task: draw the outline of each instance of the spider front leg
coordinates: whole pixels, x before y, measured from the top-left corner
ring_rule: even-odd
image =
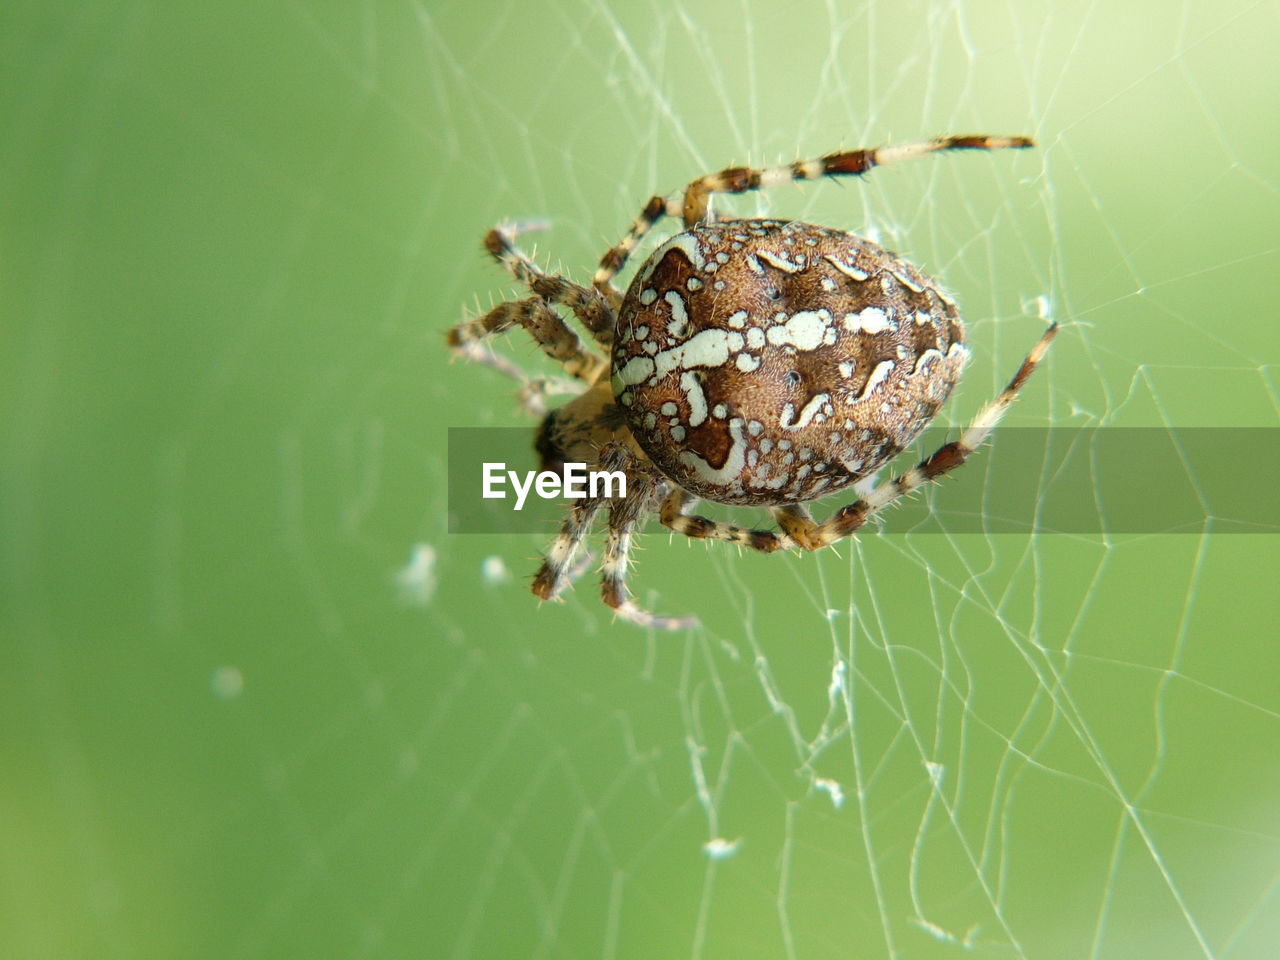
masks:
[[[716,193],[739,193],[762,189],[792,181],[811,180],[824,176],[862,175],[871,169],[932,152],[968,149],[994,150],[1008,148],[1020,149],[1034,146],[1033,139],[1023,136],[962,135],[941,137],[926,141],[832,153],[816,159],[767,168],[733,167],[695,179],[676,197],[654,196],[649,199],[621,241],[602,257],[591,284],[616,311],[620,307],[622,296],[611,281],[624,268],[632,251],[663,216],[680,216],[686,228],[708,219],[709,196]],[[527,268],[538,269],[526,260]]]
[[[786,545],[786,541],[770,531],[752,530],[687,513],[698,499],[678,486],[664,500],[659,514],[661,523],[674,531],[692,539],[713,539],[749,547],[763,553],[771,553]]]
[[[665,215],[679,216],[681,207],[680,200],[654,195],[646,204],[622,240],[602,257],[593,279],[593,286],[611,305],[615,311],[619,309],[622,301],[622,295],[612,284],[612,280],[624,267],[632,251],[659,220]]]
[[[613,343],[614,311],[600,292],[574,283],[560,276],[545,274],[515,243],[521,233],[541,229],[546,225],[540,221],[528,221],[520,223],[501,225],[490,230],[485,236],[484,245],[489,254],[517,280],[527,285],[531,291],[549,302],[562,305],[569,309],[602,347],[609,348]]]
[[[502,302],[482,316],[474,317],[455,326],[448,331],[447,340],[455,352],[494,367],[518,380],[528,380],[513,365],[486,357],[481,342],[486,338],[518,326],[523,327],[547,355],[561,364],[570,376],[593,383],[608,366],[607,361],[584,346],[581,340],[549,306],[545,300],[537,296],[520,300]]]
[[[488,344],[475,341],[469,341],[454,348],[456,353],[470,361],[486,365],[518,383],[517,400],[522,409],[532,417],[543,418],[548,411],[547,398],[559,395],[575,395],[581,392],[581,384],[569,379],[556,377],[531,377],[521,368],[507,358],[494,352]]]
[[[680,213],[687,228],[707,219],[710,195],[718,193],[734,194],[763,189],[793,181],[813,180],[825,176],[862,175],[877,166],[882,166],[934,152],[971,149],[990,150],[1010,148],[1020,149],[1035,145],[1029,136],[1003,137],[987,135],[942,136],[926,141],[831,153],[816,159],[767,168],[733,167],[694,180],[686,187]]]
[[[555,396],[575,396],[580,394],[581,386],[573,381],[562,378],[543,377],[537,378],[524,377],[520,382],[517,398],[522,408],[530,415],[536,418],[544,418],[549,411],[548,399]]]
[[[1028,355],[1013,378],[997,398],[982,409],[957,441],[947,443],[907,472],[875,488],[864,497],[842,508],[824,522],[816,524],[802,504],[792,504],[772,508],[773,515],[787,535],[805,549],[818,550],[856,532],[871,517],[909,493],[961,466],[982,443],[1000,420],[1046,353],[1058,330],[1055,322],[1046,331]]]

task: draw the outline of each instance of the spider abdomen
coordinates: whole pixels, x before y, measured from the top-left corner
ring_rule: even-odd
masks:
[[[618,316],[612,364],[614,394],[639,445],[663,473],[697,496],[723,503],[767,505],[810,500],[827,495],[873,473],[915,439],[950,393],[968,356],[957,307],[933,280],[902,258],[861,237],[798,221],[744,220],[695,225],[658,248],[632,281]]]

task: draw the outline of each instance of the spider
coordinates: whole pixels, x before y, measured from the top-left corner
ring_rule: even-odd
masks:
[[[694,625],[696,618],[659,616],[636,604],[625,580],[633,536],[648,515],[686,537],[726,541],[769,554],[782,548],[820,549],[852,534],[891,503],[964,464],[1000,420],[1050,346],[1057,324],[1047,328],[1003,391],[980,411],[965,432],[892,480],[873,486],[875,474],[918,436],[953,390],[968,356],[963,323],[951,295],[912,264],[861,236],[804,222],[773,219],[715,219],[708,206],[713,193],[736,194],[824,176],[863,175],[872,168],[938,151],[1033,147],[1031,138],[970,135],[834,153],[773,168],[732,167],[695,179],[679,194],[651,197],[618,245],[604,253],[589,287],[543,271],[516,246],[517,237],[540,223],[506,224],[490,230],[483,243],[489,254],[531,293],[454,326],[447,335],[453,352],[496,368],[519,382],[522,406],[542,421],[534,442],[544,469],[560,471],[566,461],[626,474],[626,496],[575,499],[531,584],[541,600],[557,598],[586,565],[577,556],[597,514],[608,511],[601,598],[619,617],[643,626],[672,629]],[[486,338],[521,325],[568,377],[533,379],[482,343]],[[656,248],[623,294],[612,284],[634,248],[663,216],[681,217],[684,229]],[[691,513],[698,500],[767,507],[781,532],[744,528]],[[857,484],[861,496],[818,523],[806,504]],[[585,345],[555,307],[576,316],[600,352]],[[567,404],[548,411],[549,396],[573,393]]]

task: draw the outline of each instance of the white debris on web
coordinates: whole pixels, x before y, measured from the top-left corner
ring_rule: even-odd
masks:
[[[841,701],[847,669],[847,665],[843,659],[837,659],[833,664],[827,691],[828,702],[834,705]]]
[[[1055,313],[1052,299],[1047,294],[1040,294],[1028,302],[1024,302],[1023,306],[1024,312],[1031,313],[1045,321],[1053,321]]]
[[[710,859],[719,861],[727,859],[735,855],[739,849],[742,842],[741,838],[729,841],[719,837],[706,842],[703,846],[703,850]]]
[[[755,660],[756,672],[762,687],[773,713],[780,715],[786,715],[789,711],[784,699],[776,687],[769,671],[767,658],[763,655],[758,655]]]
[[[492,555],[483,559],[481,567],[481,576],[485,583],[492,586],[501,585],[511,581],[512,576],[502,557],[496,555]]]
[[[825,778],[817,778],[814,782],[814,787],[820,791],[827,793],[831,801],[834,808],[838,810],[842,808],[845,798],[842,786],[839,782],[833,779]]]
[[[919,917],[912,917],[909,921],[917,927],[939,941],[957,946],[967,950],[973,949],[980,927],[975,924],[965,931],[964,935],[960,936],[929,920]]]
[[[941,785],[945,772],[945,765],[931,761],[927,761],[923,764],[932,784],[936,788]]]
[[[237,667],[223,665],[215,669],[211,677],[210,684],[211,689],[215,696],[222,700],[233,700],[240,696],[244,688],[244,680],[243,675]]]
[[[396,581],[402,601],[413,606],[425,607],[430,603],[436,590],[437,582],[435,571],[437,555],[435,549],[428,544],[421,543],[413,545],[409,562],[396,573]]]

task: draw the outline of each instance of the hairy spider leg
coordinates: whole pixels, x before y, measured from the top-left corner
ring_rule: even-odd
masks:
[[[604,255],[593,278],[593,285],[617,310],[622,298],[611,281],[624,267],[632,250],[664,215],[681,216],[686,229],[707,219],[710,195],[718,193],[735,194],[768,188],[793,181],[813,180],[825,176],[863,175],[874,167],[889,165],[933,152],[959,150],[1025,149],[1034,146],[1034,140],[1025,136],[1006,137],[980,134],[938,137],[930,140],[831,153],[815,159],[766,168],[732,167],[699,178],[689,183],[681,195],[651,197],[622,240]]]
[[[573,504],[565,518],[560,531],[552,543],[532,582],[531,591],[542,600],[554,600],[569,585],[580,571],[574,561],[591,527],[593,520],[605,503],[603,495],[581,499]]]
[[[485,360],[483,349],[476,349],[485,338],[518,326],[523,327],[547,356],[561,364],[566,373],[589,384],[594,383],[608,367],[608,361],[586,347],[578,336],[541,296],[519,300],[505,301],[481,316],[473,317],[454,326],[448,331],[447,342],[455,351],[499,369],[518,380],[528,379],[503,368],[499,363]]]
[[[518,383],[517,400],[523,410],[532,417],[543,418],[549,410],[547,400],[552,396],[576,395],[581,393],[581,384],[576,381],[561,377],[531,377],[526,371],[506,357],[493,351],[491,344],[479,340],[461,339],[454,344],[450,335],[451,347],[455,355],[491,368]]]
[[[793,181],[814,180],[824,176],[863,175],[874,167],[888,165],[934,152],[956,150],[971,150],[1022,149],[1035,146],[1030,137],[1000,137],[988,135],[962,135],[935,138],[931,140],[832,153],[816,159],[767,168],[733,167],[696,179],[686,187],[682,208],[683,225],[688,228],[706,219],[710,195],[717,193],[733,194],[768,188]]]
[[[662,503],[659,516],[661,524],[691,539],[713,539],[745,546],[763,553],[771,553],[789,544],[787,540],[770,531],[749,529],[688,513],[699,499],[681,487],[675,487]]]
[[[596,290],[576,284],[558,275],[544,273],[515,243],[522,233],[543,228],[543,222],[535,221],[500,225],[490,230],[484,238],[484,246],[487,252],[516,279],[527,286],[534,293],[551,303],[562,305],[569,309],[590,333],[595,341],[607,350],[612,345],[615,320],[614,310],[602,295]]]
[[[698,620],[694,617],[672,617],[655,614],[635,604],[626,582],[630,551],[634,533],[652,507],[659,492],[659,482],[651,469],[646,469],[630,451],[618,444],[612,444],[604,449],[601,462],[604,469],[621,469],[627,474],[627,496],[610,500],[606,541],[602,566],[601,595],[603,600],[619,617],[640,626],[668,630],[673,630],[697,626]]]
[[[669,198],[655,195],[649,199],[620,242],[604,254],[593,277],[593,286],[618,312],[622,302],[622,295],[612,283],[613,278],[623,269],[633,250],[664,215],[679,216],[681,209],[681,199],[677,196]]]

